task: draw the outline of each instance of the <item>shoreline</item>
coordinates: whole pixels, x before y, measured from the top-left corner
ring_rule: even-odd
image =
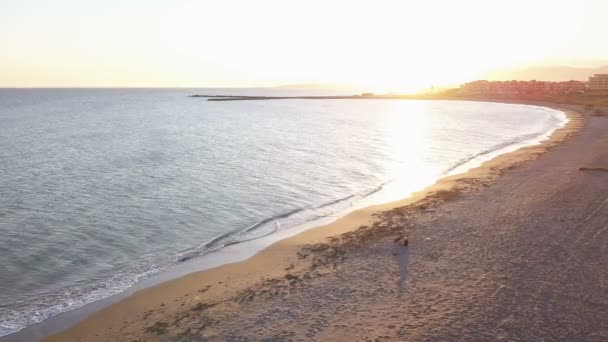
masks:
[[[461,174],[443,177],[435,184],[415,193],[410,197],[396,202],[374,205],[349,213],[333,222],[299,232],[296,236],[280,240],[248,257],[243,261],[222,265],[218,267],[189,274],[154,285],[148,288],[140,286],[133,290],[127,292],[101,311],[93,310],[87,314],[94,314],[58,335],[48,336],[45,340],[53,341],[68,337],[87,336],[86,331],[95,330],[117,316],[130,317],[138,314],[144,321],[151,319],[159,309],[166,315],[170,316],[181,312],[188,302],[195,307],[209,298],[231,298],[236,293],[257,285],[263,278],[280,279],[285,277],[286,269],[295,270],[302,267],[298,254],[303,247],[327,244],[328,239],[333,240],[346,233],[355,233],[359,227],[373,225],[379,214],[402,206],[432,206],[450,197],[454,187],[458,187],[461,182],[474,180],[482,182],[489,181],[501,173],[500,169],[509,169],[533,156],[534,157],[556,145],[574,131],[582,116],[568,111],[553,104],[513,102],[513,103],[545,106],[568,113],[570,121],[564,127],[556,129],[550,138],[539,144],[525,147],[497,156],[477,167]],[[206,293],[193,300],[180,301],[178,294],[195,294]],[[239,278],[237,282],[231,279],[227,289],[211,290],[211,286],[228,282],[224,279]],[[17,333],[1,337],[0,341],[23,333]],[[310,254],[323,254],[324,249],[317,251],[313,249]],[[178,306],[169,304],[168,301],[179,302]],[[505,101],[484,101],[509,103]]]

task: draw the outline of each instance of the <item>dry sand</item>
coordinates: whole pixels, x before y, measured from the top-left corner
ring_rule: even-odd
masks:
[[[357,211],[330,225],[314,229],[275,244],[248,260],[189,275],[140,292],[99,312],[63,333],[49,337],[46,341],[543,341],[608,341],[608,171],[608,118],[585,116],[570,111],[571,123],[555,133],[546,143],[501,156],[465,174],[448,178],[407,200]]]

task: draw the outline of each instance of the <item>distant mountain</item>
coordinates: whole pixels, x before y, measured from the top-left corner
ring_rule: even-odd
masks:
[[[490,80],[528,80],[551,81],[559,81],[574,80],[587,81],[590,75],[591,76],[598,73],[608,73],[608,65],[595,68],[580,67],[560,66],[536,66],[521,68],[506,69],[493,71],[485,75],[483,78]]]
[[[285,89],[291,89],[314,90],[359,90],[359,87],[347,84],[335,83],[302,83],[298,84],[293,84],[279,85],[272,88]]]

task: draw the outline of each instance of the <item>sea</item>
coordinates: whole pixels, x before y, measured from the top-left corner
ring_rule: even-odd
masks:
[[[0,89],[0,307],[0,337],[53,316],[117,294],[154,275],[165,272],[186,261],[216,253],[227,246],[234,248],[244,241],[260,239],[322,219],[338,217],[360,206],[401,199],[446,175],[461,172],[503,152],[538,143],[567,121],[564,112],[530,105],[459,101],[349,99],[241,101],[213,102],[188,95],[207,94],[286,96],[309,95],[350,95],[341,91],[269,89]]]

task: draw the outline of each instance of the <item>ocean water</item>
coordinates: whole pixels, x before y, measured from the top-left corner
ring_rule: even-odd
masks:
[[[292,100],[213,102],[186,96],[195,93],[274,95],[312,94],[308,91],[194,89],[80,89],[30,90],[0,89],[0,299],[0,336],[124,290],[136,282],[192,258],[196,258],[228,245],[289,229],[321,217],[338,215],[375,195],[376,200],[396,199],[423,187],[471,160],[542,136],[566,122],[563,113],[541,107],[477,102],[380,100]]]

